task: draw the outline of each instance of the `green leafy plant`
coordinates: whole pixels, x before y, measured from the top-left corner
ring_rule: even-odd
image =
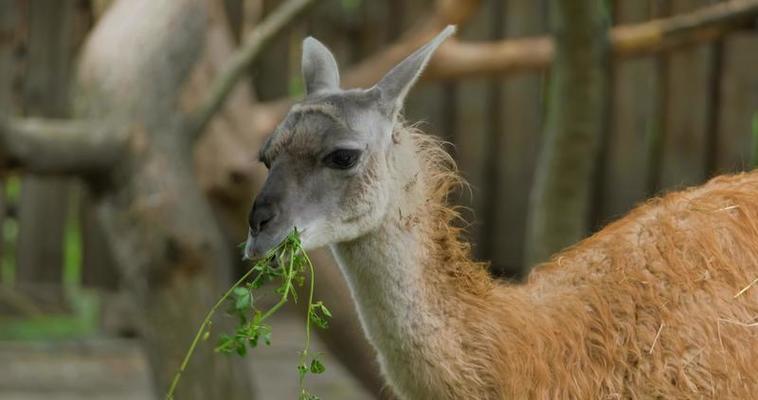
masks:
[[[300,355],[297,367],[300,389],[299,400],[316,400],[320,398],[305,389],[305,379],[308,374],[321,374],[326,370],[318,354],[311,353],[311,324],[323,329],[328,328],[328,320],[331,316],[331,312],[321,301],[315,302],[313,298],[315,279],[313,264],[302,247],[298,232],[294,230],[285,240],[254,263],[253,267],[236,282],[216,303],[210,310],[201,324],[174,378],[166,396],[167,400],[172,400],[182,374],[186,368],[196,347],[201,340],[208,340],[211,334],[212,317],[225,302],[229,304],[228,312],[239,320],[233,333],[220,335],[215,351],[222,353],[245,356],[249,348],[256,348],[261,341],[267,345],[271,343],[272,329],[267,320],[289,300],[298,301],[296,286],[304,286],[307,272],[309,276],[305,343]],[[260,310],[256,304],[256,291],[271,282],[278,282],[275,292],[279,296],[279,301],[268,310]]]

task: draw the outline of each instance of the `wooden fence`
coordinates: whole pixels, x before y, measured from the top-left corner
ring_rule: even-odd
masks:
[[[612,65],[611,106],[594,184],[592,226],[599,227],[628,211],[633,205],[663,190],[696,184],[715,174],[751,168],[751,156],[758,128],[758,29],[739,31],[715,43]],[[464,193],[459,200],[470,208],[470,232],[478,258],[491,259],[496,272],[508,276],[517,275],[522,268],[525,227],[530,188],[545,115],[546,73],[528,73],[515,76],[436,83],[423,83],[415,89],[407,103],[406,119],[424,121],[423,129],[455,143],[454,154],[472,187],[472,197]],[[74,181],[62,179],[40,179],[22,176],[5,179],[0,187],[0,278],[4,284],[82,282],[99,287],[115,288],[116,280],[107,248],[88,203],[88,193]],[[77,48],[93,24],[93,11],[86,1],[17,1],[22,7],[9,7],[10,1],[4,0],[0,4],[0,38],[11,38],[0,42],[0,109],[23,115],[53,117],[66,115],[69,78]],[[305,34],[313,34],[330,46],[343,66],[352,64],[393,41],[430,9],[431,1],[378,0],[326,0],[305,19],[275,41],[252,73],[257,96],[264,101],[299,91],[299,45]],[[477,15],[459,33],[465,40],[485,40],[546,34],[548,0],[485,0]],[[707,0],[617,0],[611,3],[613,23],[632,23],[688,11],[714,3]],[[226,0],[231,23],[238,30],[245,26],[242,0]],[[276,0],[265,0],[264,12],[280,3]]]

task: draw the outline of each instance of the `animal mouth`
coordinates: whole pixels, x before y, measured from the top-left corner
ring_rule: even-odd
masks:
[[[254,258],[255,254],[254,248],[255,244],[255,241],[249,229],[243,252],[243,260],[250,260]]]

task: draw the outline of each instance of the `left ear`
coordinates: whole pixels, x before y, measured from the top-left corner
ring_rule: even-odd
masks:
[[[303,43],[302,66],[302,71],[306,88],[306,94],[312,94],[324,91],[339,89],[340,80],[338,66],[333,54],[329,51],[327,47],[313,37],[307,37]]]
[[[438,47],[450,36],[455,33],[456,29],[455,25],[448,25],[445,29],[425,45],[417,50],[396,66],[381,79],[374,87],[380,92],[380,101],[383,107],[382,108],[386,110],[389,117],[393,118],[402,108],[404,100],[410,89],[417,80],[423,70],[426,66],[429,60]]]

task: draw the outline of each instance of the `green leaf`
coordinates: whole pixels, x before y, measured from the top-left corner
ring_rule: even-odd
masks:
[[[227,354],[231,352],[235,346],[234,345],[234,338],[228,335],[224,334],[219,337],[215,351]]]
[[[295,287],[313,284],[313,276],[308,275],[313,273],[313,267],[304,250],[296,228],[285,240],[254,263],[246,273],[244,281],[239,282],[221,299],[229,314],[237,318],[238,322],[233,335],[223,334],[219,336],[214,351],[222,353],[243,356],[262,342],[270,346],[272,337],[271,327],[267,322],[268,316],[272,315],[285,303],[290,300],[295,302],[299,300]],[[301,389],[300,400],[319,400],[319,396],[309,393],[304,387],[304,379],[309,374],[321,374],[325,372],[325,367],[318,357],[311,358],[309,337],[297,363]],[[332,317],[331,311],[320,301],[314,303],[312,297],[313,287],[311,286],[305,299],[308,303],[307,323],[323,328],[327,327],[328,319]],[[266,310],[256,309],[257,290],[268,283],[276,283],[272,289],[281,296],[275,306]],[[204,331],[198,330],[196,338],[206,341],[210,338],[210,319],[215,309],[209,313],[204,322],[207,326]],[[188,350],[188,356],[191,356],[193,349]]]
[[[303,379],[305,375],[306,375],[308,371],[308,367],[303,363],[300,363],[297,368],[300,379]]]
[[[330,310],[320,301],[318,303],[322,313],[327,317],[331,318],[332,316],[332,314]]]
[[[333,315],[331,313],[321,301],[320,301],[311,305],[309,315],[310,320],[318,327],[324,329],[328,327],[328,323],[327,319]]]
[[[319,360],[314,358],[311,363],[310,368],[310,372],[314,373],[315,374],[320,374],[324,372],[325,372],[325,367]]]
[[[310,393],[304,389],[302,389],[300,394],[298,400],[320,400],[320,398],[316,395]]]
[[[239,356],[244,357],[247,353],[247,348],[244,343],[240,343],[239,341],[235,341],[236,349],[236,351]]]
[[[247,289],[243,288],[236,288],[238,289],[242,289],[245,293],[239,296],[235,302],[234,307],[236,311],[245,311],[251,307],[252,303],[252,295]]]

